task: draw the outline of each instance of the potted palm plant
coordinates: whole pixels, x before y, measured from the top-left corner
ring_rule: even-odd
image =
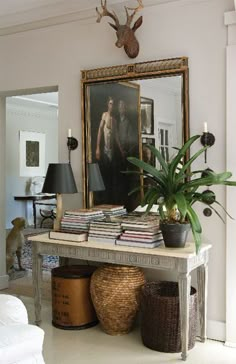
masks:
[[[197,253],[200,247],[202,228],[197,214],[193,207],[194,203],[197,201],[209,206],[221,219],[221,216],[214,205],[220,206],[226,212],[221,204],[216,200],[215,195],[212,191],[199,192],[199,187],[210,185],[227,185],[236,186],[236,181],[228,181],[232,175],[230,172],[216,173],[210,170],[199,170],[190,172],[190,165],[205,151],[207,147],[202,148],[186,161],[186,157],[192,144],[201,136],[197,135],[192,137],[185,143],[181,149],[177,149],[177,153],[169,163],[165,161],[158,149],[151,145],[148,146],[160,165],[160,168],[156,168],[145,162],[134,157],[128,157],[128,161],[141,170],[132,173],[136,173],[145,176],[146,180],[151,182],[144,189],[142,205],[147,205],[147,211],[148,213],[155,203],[158,205],[158,209],[160,216],[160,227],[162,232],[165,245],[169,247],[184,247],[188,232],[191,228],[193,235]],[[143,187],[139,186],[129,193],[133,193]]]

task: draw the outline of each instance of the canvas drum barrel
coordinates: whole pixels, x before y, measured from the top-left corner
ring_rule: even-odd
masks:
[[[98,323],[97,317],[90,296],[90,278],[96,267],[81,265],[76,265],[72,266],[63,266],[52,269],[52,322],[53,326],[64,329],[82,329],[94,326]]]

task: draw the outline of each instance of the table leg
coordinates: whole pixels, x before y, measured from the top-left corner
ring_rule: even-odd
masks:
[[[208,276],[208,266],[209,265],[205,264],[197,268],[197,274],[198,294],[199,315],[200,325],[200,337],[202,342],[206,342],[205,341],[207,337],[206,333],[207,313],[207,296]]]
[[[34,224],[34,228],[36,228],[36,205],[34,200],[32,201],[33,205],[33,216]]]
[[[179,290],[180,315],[181,338],[181,347],[182,355],[181,353],[182,360],[186,361],[187,357],[189,338],[189,312],[190,296],[190,292],[191,278],[190,274],[186,273],[187,274],[179,274],[178,280]]]
[[[39,325],[41,321],[41,284],[42,264],[42,255],[38,254],[37,243],[33,243],[32,246],[32,271],[33,283],[34,295],[35,315],[35,321],[36,325]]]

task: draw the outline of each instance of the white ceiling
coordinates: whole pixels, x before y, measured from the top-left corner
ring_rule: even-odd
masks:
[[[34,29],[67,22],[79,20],[96,18],[95,8],[100,6],[100,0],[0,0],[0,35],[10,34],[31,29]],[[117,11],[122,8],[123,12],[123,6],[126,5],[133,7],[138,3],[134,0],[108,0],[108,6],[112,6]],[[181,1],[182,0],[143,0],[144,7],[163,4],[165,3]]]

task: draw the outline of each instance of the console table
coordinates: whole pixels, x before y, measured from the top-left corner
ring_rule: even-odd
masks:
[[[28,194],[24,194],[26,195],[22,195],[14,196],[14,200],[19,201],[32,201],[33,214],[34,224],[34,228],[36,228],[36,207],[37,201],[48,200],[54,199],[56,198],[56,194],[34,194],[36,195]],[[51,205],[55,206],[55,202],[54,201]]]
[[[183,360],[187,360],[188,344],[189,320],[189,304],[191,280],[190,272],[197,268],[198,297],[200,326],[200,333],[201,341],[204,342],[206,338],[207,289],[208,267],[208,260],[210,244],[203,244],[198,255],[195,254],[195,247],[194,243],[187,243],[185,248],[174,249],[166,248],[162,246],[152,249],[123,246],[111,245],[107,243],[91,243],[87,242],[78,243],[67,241],[54,240],[49,238],[47,233],[28,238],[32,243],[33,265],[32,271],[35,302],[35,310],[36,324],[41,323],[41,291],[40,291],[42,271],[42,255],[53,255],[61,257],[74,258],[92,261],[117,264],[136,266],[146,268],[175,271],[177,275],[179,290],[180,312],[182,351],[181,355]]]

